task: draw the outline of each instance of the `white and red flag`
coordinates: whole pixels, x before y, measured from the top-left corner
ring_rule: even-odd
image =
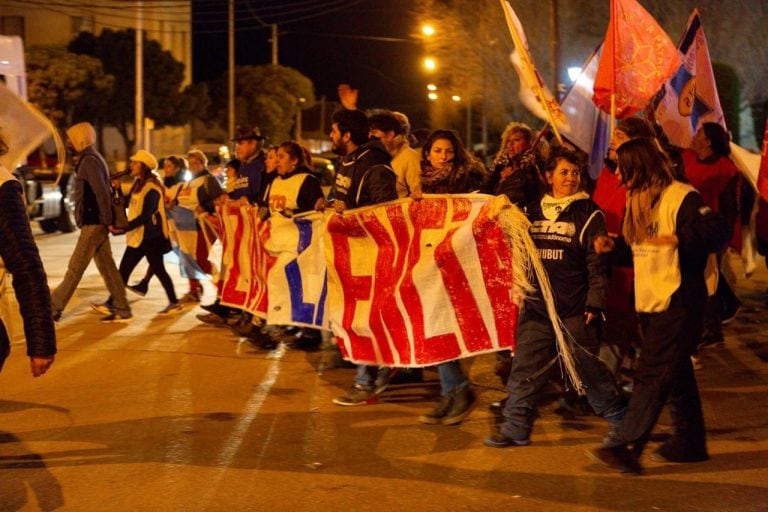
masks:
[[[536,68],[531,55],[528,42],[521,23],[515,12],[507,0],[500,0],[501,6],[504,13],[510,35],[513,40],[515,49],[510,58],[518,74],[520,82],[519,96],[522,103],[535,115],[550,124],[558,140],[560,139],[560,131],[568,128],[568,120],[561,109],[559,103],[543,81]]]
[[[676,73],[682,61],[679,52],[672,41],[649,13],[636,0],[611,0],[611,15],[595,80],[593,100],[598,107],[620,119],[628,117],[643,109],[649,101],[669,78]]]

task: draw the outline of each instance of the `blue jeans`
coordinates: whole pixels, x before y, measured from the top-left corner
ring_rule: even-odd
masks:
[[[102,225],[84,225],[81,229],[77,243],[71,257],[63,280],[51,295],[52,310],[54,314],[61,312],[67,305],[81,279],[84,272],[92,259],[95,263],[113,300],[113,305],[117,313],[123,316],[129,315],[131,311],[126,299],[124,284],[115,264],[112,254],[107,227]]]
[[[356,385],[368,389],[374,389],[387,382],[390,368],[386,367],[381,367],[369,365],[357,365],[356,375],[354,381]]]
[[[441,395],[446,396],[458,389],[468,386],[469,382],[462,369],[459,360],[455,360],[437,365],[437,368],[441,385]]]

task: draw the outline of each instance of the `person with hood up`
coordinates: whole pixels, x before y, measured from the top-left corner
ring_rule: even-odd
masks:
[[[110,178],[107,164],[103,157],[95,148],[96,132],[91,123],[83,122],[70,127],[66,132],[69,140],[76,153],[75,162],[73,197],[75,205],[75,217],[77,225],[80,229],[80,235],[71,257],[63,280],[51,295],[53,318],[58,321],[61,317],[62,311],[70,300],[89,262],[93,259],[113,299],[114,312],[102,318],[102,322],[125,322],[133,317],[126,299],[124,284],[113,259],[109,238],[109,227],[113,221]]]

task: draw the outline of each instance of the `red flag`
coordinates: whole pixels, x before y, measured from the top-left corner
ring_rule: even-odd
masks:
[[[643,109],[651,98],[658,92],[661,87],[678,69],[682,62],[679,52],[671,40],[654,19],[636,0],[611,0],[611,16],[605,38],[604,49],[600,61],[594,86],[593,100],[598,107],[607,112],[611,112],[611,95],[615,94],[616,118],[627,117]]]
[[[760,166],[757,181],[757,188],[760,196],[764,201],[768,201],[768,121],[767,119],[762,146],[762,153]]]

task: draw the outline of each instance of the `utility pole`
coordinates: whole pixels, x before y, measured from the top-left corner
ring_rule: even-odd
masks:
[[[272,24],[271,27],[272,35],[271,39],[272,53],[272,64],[277,66],[278,62],[278,24]]]
[[[137,16],[135,36],[135,113],[134,128],[135,136],[134,149],[139,149],[143,148],[143,121],[144,117],[143,106],[143,20],[142,18],[143,14],[142,3],[140,0],[137,5]],[[129,155],[125,155],[127,160]]]
[[[235,125],[235,34],[234,11],[234,0],[228,0],[228,130],[229,140],[234,139]]]
[[[555,98],[559,100],[560,93],[559,88],[559,38],[558,27],[559,23],[558,16],[558,0],[551,0],[550,23],[550,29],[551,39],[550,43],[551,51],[551,58],[550,58],[552,82],[552,90]]]

